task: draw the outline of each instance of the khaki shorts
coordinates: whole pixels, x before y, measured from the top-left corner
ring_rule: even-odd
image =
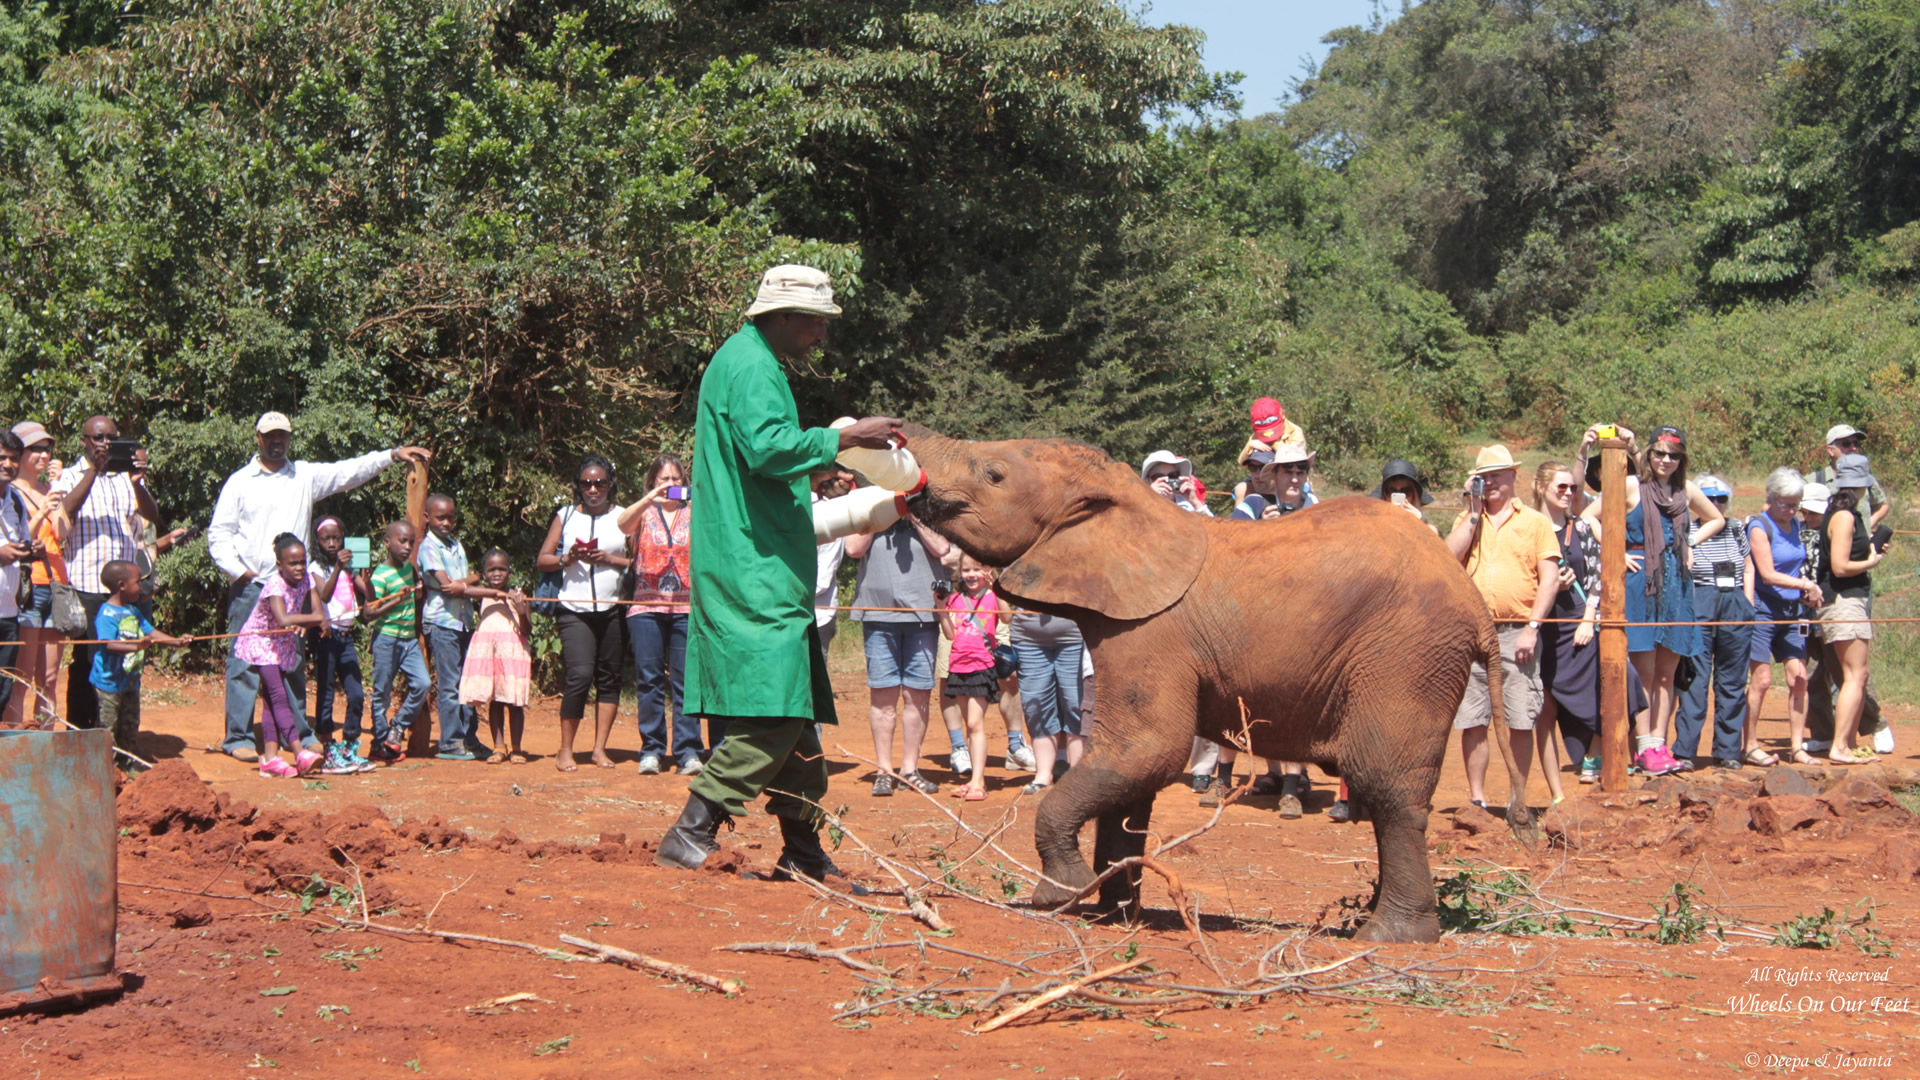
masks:
[[[1834,601],[1819,610],[1821,638],[1828,643],[1853,640],[1871,641],[1873,637],[1873,625],[1866,620],[1871,619],[1871,598],[1837,597]]]
[[[949,664],[952,648],[952,642],[943,632],[938,639],[935,667],[935,680],[945,679],[950,675]]]
[[[1510,730],[1531,731],[1544,703],[1544,695],[1539,673],[1539,648],[1547,643],[1539,641],[1532,661],[1523,668],[1513,660],[1516,641],[1525,627],[1508,627],[1498,630],[1503,671],[1503,698],[1505,723]],[[1485,667],[1476,661],[1472,667],[1468,686],[1453,722],[1454,730],[1464,730],[1489,725],[1491,718],[1491,703],[1489,681]]]

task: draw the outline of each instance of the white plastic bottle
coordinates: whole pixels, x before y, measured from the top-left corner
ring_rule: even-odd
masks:
[[[926,483],[925,474],[910,451],[903,446],[897,445],[887,450],[852,448],[843,450],[836,456],[839,463],[860,473],[871,484],[879,488],[911,495],[919,491]],[[842,429],[856,422],[853,417],[842,417],[830,425],[834,430]]]
[[[880,487],[863,487],[839,497],[815,502],[812,507],[816,544],[822,544],[846,536],[883,530],[899,520],[906,511],[905,496]]]

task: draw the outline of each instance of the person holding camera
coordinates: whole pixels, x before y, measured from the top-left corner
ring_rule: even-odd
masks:
[[[1506,446],[1496,444],[1480,450],[1465,493],[1466,505],[1445,541],[1484,598],[1497,625],[1503,671],[1503,705],[1513,759],[1524,784],[1533,760],[1533,729],[1544,704],[1544,688],[1540,674],[1541,622],[1552,611],[1560,585],[1561,545],[1550,518],[1516,499],[1517,463]],[[1490,682],[1486,667],[1475,662],[1464,698],[1453,721],[1459,732],[1472,803],[1485,809],[1486,800],[1484,784],[1489,758],[1486,730],[1491,718]]]
[[[77,464],[66,468],[52,489],[72,523],[64,549],[69,578],[84,610],[86,624],[90,627],[109,595],[100,576],[109,562],[136,562],[142,519],[158,519],[159,509],[146,484],[147,454],[131,440],[121,440],[115,420],[98,414],[81,425],[83,456]],[[99,727],[98,698],[90,677],[95,646],[75,644],[70,662],[67,692],[68,722],[79,728]]]
[[[51,494],[51,483],[59,477],[50,464],[55,439],[40,422],[29,420],[14,425],[10,432],[23,442],[22,469],[10,488],[28,507],[32,551],[21,573],[30,573],[31,591],[29,602],[20,610],[18,621],[22,644],[18,659],[25,683],[8,702],[1,727],[57,727],[54,709],[57,675],[63,652],[64,633],[50,626],[53,585],[70,586],[61,545],[70,528],[59,499]]]
[[[1868,764],[1878,759],[1870,747],[1856,744],[1863,704],[1872,636],[1872,570],[1885,559],[1892,534],[1889,526],[1869,527],[1867,506],[1869,489],[1875,484],[1865,455],[1847,454],[1837,458],[1834,469],[1836,490],[1832,496],[1820,530],[1824,551],[1818,584],[1827,603],[1819,611],[1822,637],[1835,653],[1842,678],[1834,704],[1834,731],[1828,754],[1830,762],[1841,765]]]
[[[1192,461],[1167,450],[1159,450],[1150,454],[1141,465],[1141,477],[1156,494],[1172,502],[1182,509],[1211,516],[1196,488]]]
[[[688,615],[690,611],[690,506],[686,464],[675,454],[662,452],[649,466],[644,481],[646,495],[621,511],[618,522],[634,558],[632,601],[624,620],[632,654],[639,707],[638,724],[643,743],[637,769],[643,775],[658,774],[670,749],[680,775],[698,775],[703,765],[700,721],[684,713],[684,673]],[[673,711],[672,744],[669,748],[665,709],[670,693]]]
[[[276,572],[275,537],[288,532],[310,545],[313,505],[319,500],[360,487],[396,463],[425,462],[432,456],[425,448],[407,446],[373,452],[337,462],[325,463],[291,459],[292,428],[287,415],[273,410],[260,415],[255,426],[256,456],[224,481],[206,534],[209,558],[229,579],[227,607],[229,633],[237,634],[255,609],[265,576]],[[232,655],[230,646],[225,668],[225,728],[220,749],[237,760],[250,763],[260,760],[253,719],[261,688],[260,677],[251,664]],[[304,715],[305,679],[302,667],[287,668],[286,681],[300,739],[316,749]]]
[[[621,579],[630,563],[627,535],[620,528],[617,512],[617,480],[613,464],[602,455],[589,453],[581,459],[574,480],[575,504],[555,514],[535,564],[541,573],[562,573],[555,628],[559,637],[564,674],[562,702],[559,713],[561,739],[555,767],[562,772],[575,772],[574,741],[585,714],[588,691],[595,692],[596,710],[592,763],[601,768],[615,767],[606,750],[620,699],[621,660],[625,644],[619,592]]]

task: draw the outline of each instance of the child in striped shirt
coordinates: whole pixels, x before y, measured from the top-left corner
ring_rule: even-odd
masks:
[[[370,648],[373,659],[372,719],[374,740],[369,757],[378,764],[394,764],[405,759],[404,748],[412,722],[424,709],[431,679],[420,650],[415,596],[421,588],[412,560],[416,537],[411,525],[403,520],[390,523],[385,532],[386,559],[372,570],[366,582],[372,599],[362,610],[372,625]],[[397,671],[407,675],[407,692],[400,708],[389,724],[392,685]]]

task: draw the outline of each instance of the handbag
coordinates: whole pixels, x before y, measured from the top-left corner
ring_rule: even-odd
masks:
[[[1015,649],[1010,645],[995,645],[992,650],[994,661],[994,666],[993,670],[996,678],[1004,680],[1014,675],[1017,670],[1018,660],[1018,655]]]
[[[557,600],[563,584],[564,569],[543,573],[537,582],[530,608],[532,613],[547,618],[556,618],[561,608]],[[568,507],[562,522],[561,535],[563,540],[566,526],[573,512],[573,507]],[[557,545],[554,553],[557,557],[563,554],[563,545]]]
[[[16,605],[17,611],[24,612],[33,607],[32,595],[34,587],[32,579],[32,559],[28,558],[17,562],[18,574]],[[24,503],[18,492],[10,489],[8,494],[21,522],[24,535],[22,543],[31,546],[31,531],[25,527],[29,516]]]
[[[91,636],[84,609],[77,590],[70,584],[56,582],[51,585],[51,608],[47,621],[47,627],[71,637],[79,638]]]

